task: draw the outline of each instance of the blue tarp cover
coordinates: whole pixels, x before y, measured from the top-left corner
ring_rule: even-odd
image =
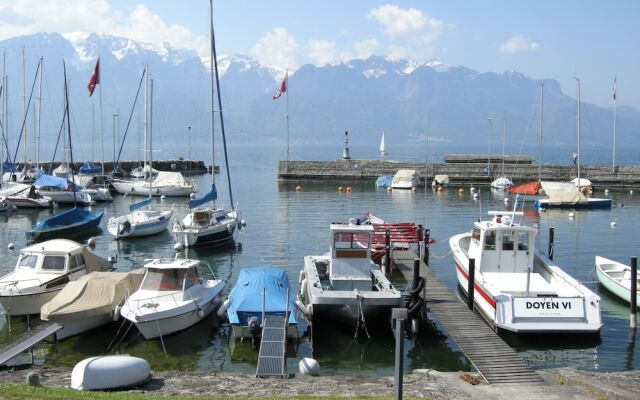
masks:
[[[240,270],[240,274],[236,284],[230,293],[229,298],[231,302],[228,308],[228,314],[240,312],[262,312],[262,289],[266,288],[265,312],[277,312],[284,313],[287,293],[287,289],[289,289],[289,305],[288,310],[293,313],[295,293],[291,290],[288,278],[284,269],[270,266],[259,266],[261,267],[244,268]]]
[[[146,199],[144,200],[130,205],[130,211],[134,211],[135,210],[143,207],[152,203],[152,199]]]
[[[381,188],[383,188],[390,187],[392,183],[392,177],[388,176],[381,176],[377,178],[376,183],[376,187]]]
[[[16,171],[8,159],[6,159],[3,163],[3,171],[6,172],[10,172],[15,173]]]
[[[194,208],[199,206],[207,202],[216,200],[217,198],[217,192],[215,184],[212,184],[211,190],[201,198],[192,200],[189,201],[189,208]]]
[[[65,178],[55,177],[50,175],[42,174],[33,184],[33,186],[38,187],[55,187],[61,190],[67,190],[73,187],[72,183],[69,179]],[[76,184],[76,191],[82,189],[82,187]]]
[[[79,172],[85,174],[96,174],[101,172],[101,168],[97,166],[92,163],[87,161],[79,168]]]
[[[65,212],[57,214],[45,220],[38,223],[32,230],[32,232],[47,231],[52,231],[66,229],[75,226],[78,230],[82,230],[84,226],[91,227],[98,224],[104,214],[101,212],[92,212],[78,208],[73,208]]]

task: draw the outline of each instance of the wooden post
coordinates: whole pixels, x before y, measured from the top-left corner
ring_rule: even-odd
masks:
[[[548,256],[550,260],[553,260],[554,254],[554,238],[555,228],[551,227],[550,229],[549,227],[549,237],[548,252]]]
[[[430,229],[425,229],[424,234],[424,240],[425,248],[424,261],[427,267],[429,266],[429,260],[430,252],[429,248],[430,240]]]
[[[385,236],[385,256],[384,254],[385,260],[385,264],[389,277],[391,274],[391,259],[390,254],[391,250],[390,239],[390,229],[386,229]]]
[[[404,320],[407,319],[407,308],[394,308],[392,311],[392,317],[395,322],[395,338],[396,342],[395,351],[395,364],[394,387],[394,400],[402,400],[403,372],[403,366],[404,352],[403,348],[404,340]]]
[[[637,262],[637,257],[633,256],[631,259],[631,272],[630,303],[630,327],[634,330],[636,329],[637,317]]]
[[[468,292],[467,290],[468,298],[468,309],[473,310],[474,297],[474,293],[475,287],[474,289],[475,277],[475,260],[473,258],[469,260],[468,283]]]

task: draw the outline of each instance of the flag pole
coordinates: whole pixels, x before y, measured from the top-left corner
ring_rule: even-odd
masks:
[[[285,77],[286,97],[286,116],[287,138],[287,171],[289,170],[290,152],[290,148],[289,141],[290,137],[289,120],[289,89],[288,84],[289,86],[288,77],[288,69],[287,69]]]

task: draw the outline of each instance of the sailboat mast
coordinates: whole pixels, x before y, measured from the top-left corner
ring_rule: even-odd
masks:
[[[581,160],[580,149],[581,151],[580,144],[580,128],[581,123],[580,114],[580,79],[576,77],[577,85],[577,169],[578,187],[580,190],[581,182]]]
[[[148,148],[149,156],[148,154],[149,164],[149,195],[148,197],[150,202],[152,196],[151,192],[152,188],[152,170],[153,172],[152,163],[152,132],[153,110],[153,79],[150,79],[149,96],[149,108],[148,129],[149,139]],[[148,203],[148,209],[151,210],[151,202]]]
[[[289,90],[288,73],[288,69],[286,70],[285,79],[285,84],[286,92],[285,90],[286,102],[286,115],[287,137],[287,168],[289,167],[290,155],[290,147],[289,142],[290,138],[289,113]]]
[[[210,102],[210,125],[211,145],[211,149],[212,171],[211,176],[212,190],[215,186],[215,151],[214,128],[214,116],[215,112],[214,107],[215,107],[214,98],[214,53],[213,48],[214,44],[213,21],[213,0],[210,0],[210,64],[210,71],[211,75],[210,86],[210,93],[211,97]],[[215,209],[215,197],[212,201],[213,206]]]
[[[612,92],[613,100],[613,139],[612,162],[612,172],[615,172],[616,156],[616,96],[617,98],[616,89],[616,84],[617,76],[614,76],[613,93]]]
[[[69,111],[68,87],[66,71],[66,65],[63,60],[64,81],[65,101],[65,108],[67,128],[68,138],[69,151],[70,161],[70,170],[72,178],[72,189],[74,197],[74,208],[77,207],[76,189],[75,180],[75,176],[73,166],[74,166],[72,148]]]
[[[41,69],[40,74],[39,87],[38,102],[37,125],[36,148],[36,171],[39,171],[40,167],[40,151],[41,129],[41,119],[42,97],[42,88],[44,69],[43,61],[43,57],[40,57]]]
[[[143,167],[142,172],[144,177],[146,167],[148,159],[148,146],[147,139],[150,133],[149,120],[149,84],[148,67],[149,66],[145,65],[145,72],[144,70],[145,78],[144,107],[144,137],[143,146],[144,150],[143,163]],[[151,177],[151,167],[149,173],[149,199],[151,196]]]
[[[104,139],[103,118],[102,97],[102,93],[103,79],[100,75],[99,96],[99,111],[100,123],[101,145],[101,156],[102,172],[103,177],[105,174],[105,170],[104,147]],[[99,71],[99,74],[102,75],[102,71]]]
[[[505,162],[504,157],[505,159],[505,151],[506,131],[506,119],[502,122],[504,122],[503,127],[503,132],[502,151],[502,170],[501,174],[503,178],[505,176],[504,172]]]
[[[27,163],[27,129],[26,125],[27,113],[26,90],[26,77],[25,54],[25,49],[23,46],[21,50],[22,60],[22,84],[23,112],[25,123],[23,123],[23,127],[22,132],[24,143],[24,164],[23,169],[26,173]]]
[[[543,108],[544,100],[544,93],[543,89],[544,85],[542,82],[540,85],[540,114],[539,119],[540,117],[539,136],[539,156],[538,181],[541,181],[542,157],[543,157]]]

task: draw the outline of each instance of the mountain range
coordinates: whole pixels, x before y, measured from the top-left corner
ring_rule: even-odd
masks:
[[[562,92],[558,83],[553,79],[536,80],[517,72],[483,73],[461,66],[449,66],[437,61],[420,63],[377,56],[324,66],[305,65],[288,73],[287,96],[272,100],[285,71],[243,55],[219,57],[224,120],[228,143],[232,146],[245,144],[282,145],[286,137],[287,101],[292,146],[341,144],[346,130],[352,145],[376,145],[383,130],[388,140],[409,145],[424,143],[427,133],[432,141],[447,143],[459,153],[467,152],[467,146],[481,146],[488,142],[489,130],[496,147],[501,141],[505,125],[507,149],[536,148],[539,138],[540,85],[544,85],[544,137],[559,145],[572,146],[576,141],[576,99]],[[63,109],[63,87],[62,60],[66,63],[70,94],[71,125],[76,159],[100,158],[100,97],[102,101],[105,158],[111,160],[127,131],[121,159],[141,158],[143,123],[143,90],[133,106],[144,65],[149,65],[150,77],[154,80],[153,131],[154,158],[193,157],[207,158],[210,90],[208,62],[192,51],[136,42],[129,39],[105,35],[40,33],[2,40],[8,85],[3,91],[8,100],[9,119],[6,131],[9,151],[14,155],[24,113],[23,106],[33,92],[29,115],[26,119],[28,158],[35,158],[35,125],[39,124],[34,110],[39,102],[39,81],[34,80],[37,59],[44,57],[41,119],[41,159],[50,160],[58,137]],[[582,145],[611,147],[612,109],[581,103]],[[640,124],[640,112],[634,108],[619,106],[617,110],[617,142],[638,145],[633,129]],[[89,97],[87,84],[100,55],[101,81],[93,96]],[[23,96],[22,51],[26,56]],[[17,153],[20,161],[24,150],[22,146]]]

